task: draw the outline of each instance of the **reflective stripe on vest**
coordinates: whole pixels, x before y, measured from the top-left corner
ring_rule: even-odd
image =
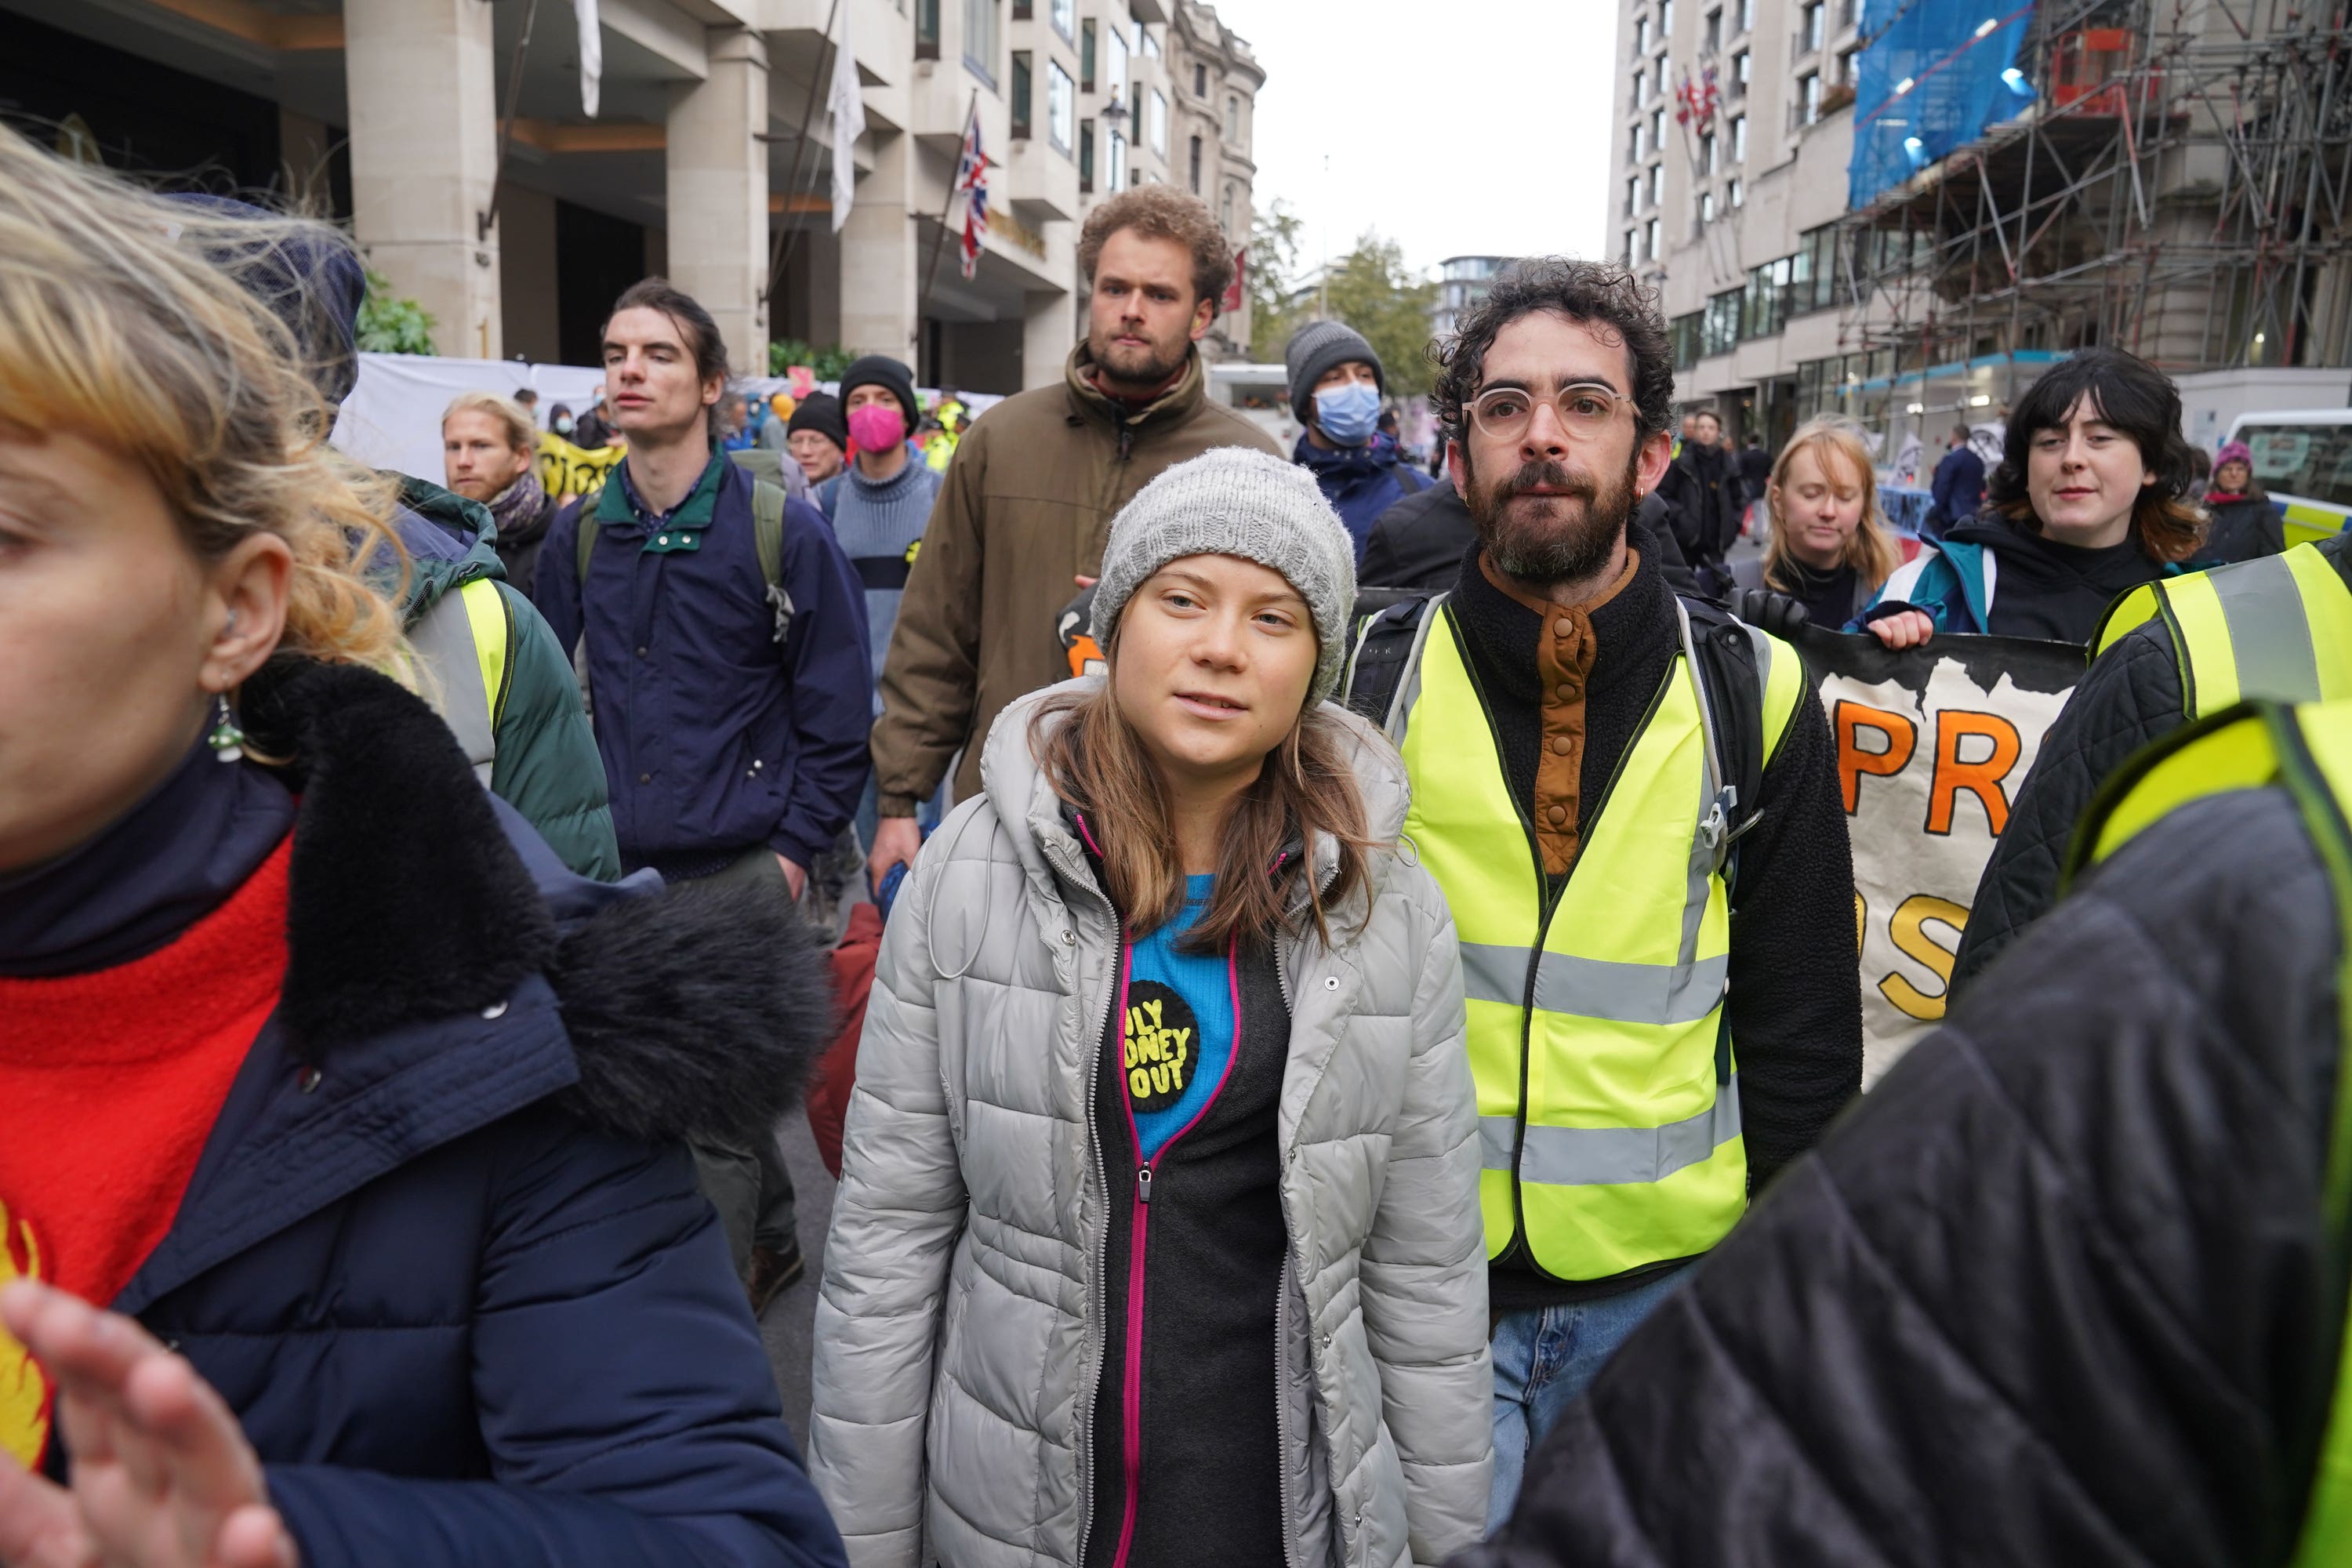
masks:
[[[2352,700],[2288,708],[2266,701],[2181,731],[2138,755],[2103,793],[2070,850],[2068,875],[2107,857],[2173,809],[2226,791],[2275,785],[2294,798],[2334,892],[2339,931],[2352,920],[2352,839],[2345,826],[2346,809],[2352,806]],[[2319,1459],[2307,1497],[2292,1568],[2338,1568],[2352,1558],[2352,1315],[2347,1313],[2336,1353],[2334,1389]],[[2331,1247],[2327,1260],[2330,1298],[2340,1311],[2352,1281],[2352,1028],[2346,1028],[2340,1042],[2334,1110],[2320,1203]],[[2339,1009],[2352,1005],[2352,942],[2336,968]]]
[[[1688,652],[1672,667],[1648,721],[1630,744],[1559,899],[1547,918],[1545,880],[1530,827],[1514,799],[1449,605],[1401,685],[1412,702],[1400,716],[1412,797],[1404,832],[1450,900],[1462,946],[1471,1058],[1481,1121],[1481,1194],[1488,1257],[1501,1256],[1521,1234],[1535,1263],[1555,1278],[1594,1280],[1708,1250],[1745,1209],[1748,1169],[1723,1006],[1728,955],[1726,807],[1700,684]],[[1796,656],[1758,634],[1768,758],[1786,730],[1805,686]]]
[[[2352,597],[2339,574],[2313,546],[2304,545],[2281,553],[2174,577],[2133,590],[2110,608],[2094,642],[2101,653],[2142,623],[2164,615],[2175,629],[2187,716],[2218,712],[2244,698],[2296,703],[2352,698]]]
[[[489,787],[497,752],[496,728],[506,688],[509,646],[508,612],[494,581],[478,579],[465,584],[457,594],[445,594],[408,630],[409,642],[434,678],[426,688],[485,787]]]

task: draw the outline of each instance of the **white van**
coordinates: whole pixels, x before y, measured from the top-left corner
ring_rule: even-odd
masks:
[[[2228,439],[2245,442],[2252,453],[2253,479],[2284,510],[2285,541],[2289,547],[2343,531],[2352,521],[2352,408],[2324,410],[2252,413],[2241,416],[2231,426]]]

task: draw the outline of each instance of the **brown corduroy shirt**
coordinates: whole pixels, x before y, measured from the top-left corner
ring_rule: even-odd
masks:
[[[1586,736],[1585,708],[1587,688],[1597,649],[1591,614],[1617,596],[1633,578],[1639,557],[1629,548],[1622,572],[1599,597],[1567,609],[1532,594],[1492,566],[1482,551],[1478,558],[1479,568],[1489,585],[1545,618],[1546,625],[1536,647],[1543,696],[1538,716],[1542,730],[1531,815],[1547,877],[1559,879],[1570,872],[1580,849],[1580,777]]]

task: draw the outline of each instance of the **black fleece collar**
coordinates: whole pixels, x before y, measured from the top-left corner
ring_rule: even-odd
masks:
[[[1669,593],[1660,568],[1658,541],[1636,518],[1627,523],[1627,542],[1638,558],[1632,577],[1617,594],[1591,613],[1596,654],[1587,680],[1587,702],[1606,702],[1616,686],[1630,678],[1642,682],[1644,700],[1656,678],[1657,654],[1679,636]],[[1542,705],[1538,650],[1544,617],[1489,583],[1478,563],[1479,549],[1475,543],[1465,556],[1451,599],[1489,696],[1536,710]]]

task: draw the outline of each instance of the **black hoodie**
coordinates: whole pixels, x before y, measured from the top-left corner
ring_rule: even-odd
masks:
[[[1987,633],[2088,645],[2107,607],[2121,595],[2165,575],[2165,568],[2147,555],[2136,536],[2105,548],[2083,548],[2053,542],[1989,510],[1951,529],[1948,541],[1979,545],[1999,558]]]

